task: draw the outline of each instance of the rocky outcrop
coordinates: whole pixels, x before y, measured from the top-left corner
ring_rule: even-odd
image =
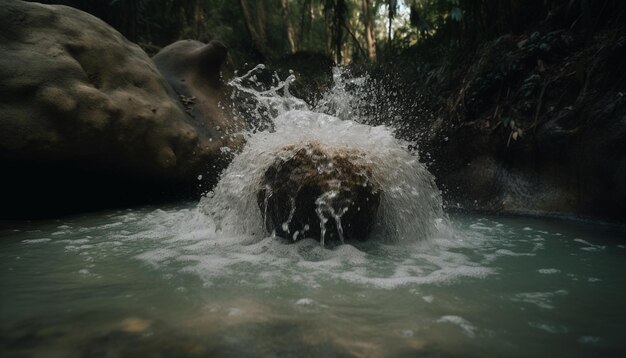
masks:
[[[198,190],[198,176],[203,175],[203,186],[210,185],[223,162],[220,147],[235,147],[226,128],[232,128],[232,121],[217,105],[219,89],[219,69],[226,50],[216,42],[206,46],[198,58],[195,51],[200,45],[170,48],[157,58],[171,84],[159,73],[159,69],[143,51],[99,19],[73,8],[15,1],[0,0],[0,164],[3,173],[0,184],[3,201],[0,217],[46,215],[116,205],[126,205],[190,194]],[[186,66],[193,68],[180,79],[188,84],[177,85],[179,69]]]
[[[581,46],[574,34],[567,31],[535,32],[517,37],[505,36],[484,45],[477,53],[478,62],[470,62],[458,91],[451,94],[448,103],[457,105],[447,109],[448,118],[456,118],[433,138],[441,163],[433,166],[453,199],[463,207],[518,213],[592,216],[626,222],[626,101],[623,96],[625,75],[620,60],[626,52],[624,29],[614,34],[597,36],[593,42]]]
[[[537,30],[515,35],[507,35],[460,49],[443,45],[431,47],[425,44],[408,50],[400,56],[389,71],[393,76],[377,78],[391,96],[379,96],[374,99],[377,117],[387,119],[399,129],[397,133],[405,138],[418,143],[420,151],[429,162],[429,169],[436,177],[448,208],[454,208],[516,214],[580,216],[626,222],[626,82],[622,59],[626,56],[626,28],[619,26],[586,39],[570,29],[551,28],[551,24],[542,24]]]
[[[295,154],[285,159],[277,159],[266,172],[258,196],[258,204],[269,232],[275,230],[276,235],[294,240],[305,238],[322,238],[326,241],[365,240],[372,228],[380,201],[381,189],[371,181],[371,169],[358,164],[357,159],[360,153],[344,149],[336,150],[311,143],[300,148],[286,147],[285,151],[291,152],[295,150]]]
[[[191,124],[196,131],[213,143],[222,146],[238,147],[242,143],[241,139],[233,136],[243,128],[241,123],[236,121],[220,107],[225,98],[220,73],[220,66],[226,61],[227,49],[220,41],[212,41],[208,44],[192,40],[182,40],[167,46],[154,56],[153,60],[159,71],[169,84],[170,95],[180,101],[187,115],[187,122]]]

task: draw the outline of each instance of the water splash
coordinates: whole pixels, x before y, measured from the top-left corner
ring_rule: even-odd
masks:
[[[335,85],[314,107],[289,93],[289,86],[295,79],[293,73],[283,81],[274,74],[272,86],[264,89],[256,74],[265,68],[260,65],[230,82],[238,96],[247,96],[249,103],[256,103],[241,113],[253,124],[247,134],[248,142],[222,175],[218,184],[199,204],[200,210],[214,219],[218,228],[224,232],[256,236],[260,238],[267,236],[267,205],[272,192],[266,189],[261,210],[257,193],[264,187],[262,183],[266,171],[277,159],[288,160],[302,150],[312,146],[324,148],[331,153],[358,153],[350,157],[358,166],[368,168],[367,179],[382,190],[373,235],[385,241],[412,241],[430,237],[436,230],[438,223],[445,219],[440,193],[435,184],[433,177],[419,160],[418,154],[408,152],[409,143],[395,138],[392,128],[383,125],[373,126],[361,123],[369,120],[358,116],[364,100],[358,96],[368,93],[366,89],[367,77],[347,78],[343,70],[335,69],[334,74]],[[345,238],[342,217],[349,208],[336,203],[337,192],[330,190],[321,194],[315,201],[320,222],[322,246],[326,232],[326,223],[335,222],[340,242]],[[293,215],[295,200],[291,199],[291,213],[283,228],[286,233]],[[292,232],[293,238],[306,235],[306,227]],[[325,169],[318,166],[319,173]]]
[[[259,131],[268,130],[273,130],[273,119],[280,115],[292,110],[308,110],[309,106],[306,102],[292,95],[289,90],[290,85],[297,79],[292,72],[286,79],[281,80],[276,73],[272,77],[272,81],[268,89],[258,77],[259,73],[266,69],[265,65],[260,64],[241,76],[235,77],[227,84],[234,89],[231,96],[231,100],[243,102],[251,99],[250,104],[242,108],[236,109],[235,115],[242,116],[250,125],[245,134],[249,136]]]
[[[313,107],[313,111],[330,115],[342,119],[353,120],[359,123],[366,124],[370,124],[370,119],[368,115],[368,109],[373,106],[372,102],[367,101],[367,97],[373,95],[371,89],[372,81],[369,75],[358,76],[354,76],[346,69],[342,67],[335,67],[333,70],[333,85]]]

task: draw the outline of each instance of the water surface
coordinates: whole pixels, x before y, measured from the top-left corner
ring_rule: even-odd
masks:
[[[6,225],[0,234],[0,356],[136,356],[141,355],[186,356],[228,355],[247,356],[434,356],[620,356],[626,348],[622,335],[626,326],[626,244],[623,233],[596,226],[564,221],[454,214],[432,239],[390,244],[378,239],[362,244],[321,248],[313,239],[289,243],[276,238],[216,233],[213,222],[191,205],[161,209],[149,208],[87,215],[58,221]]]

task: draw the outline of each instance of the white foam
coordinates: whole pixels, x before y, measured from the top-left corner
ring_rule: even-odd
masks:
[[[441,284],[451,283],[464,278],[481,278],[495,274],[495,269],[479,264],[483,256],[473,259],[460,251],[480,251],[484,237],[477,234],[470,235],[461,240],[457,233],[446,226],[441,226],[440,234],[431,241],[389,245],[374,242],[361,247],[350,245],[341,245],[331,249],[322,248],[317,241],[305,239],[288,245],[273,237],[258,238],[244,235],[226,235],[215,231],[211,218],[191,210],[147,213],[144,218],[138,218],[136,232],[119,241],[98,243],[94,248],[124,251],[160,271],[172,273],[171,267],[176,267],[176,274],[191,274],[200,278],[205,286],[212,286],[220,282],[236,282],[257,287],[270,287],[288,282],[315,288],[324,282],[337,281],[388,289],[410,285]],[[68,245],[66,250],[81,251],[81,245]]]
[[[64,244],[68,244],[79,245],[86,244],[90,242],[90,240],[89,238],[86,238],[82,239],[69,239],[59,240],[55,240],[55,243]]]
[[[585,240],[578,238],[572,240],[587,246],[580,249],[586,251],[593,251],[604,250],[605,248],[605,246],[600,245],[596,245],[589,242]]]
[[[475,337],[476,327],[468,321],[462,317],[454,315],[447,315],[443,316],[437,320],[437,323],[449,323],[454,324],[458,326],[462,329],[463,333],[469,337]]]
[[[314,305],[314,303],[316,302],[309,298],[301,298],[295,302],[296,305],[303,306],[309,306]]]
[[[41,238],[39,239],[30,239],[22,240],[22,243],[27,244],[36,244],[51,241],[51,239],[47,238]]]
[[[554,334],[564,334],[568,332],[568,328],[566,326],[562,325],[542,322],[529,322],[529,325],[534,328],[536,328],[543,331]]]
[[[533,253],[520,253],[514,252],[510,250],[506,249],[500,249],[496,251],[496,254],[500,256],[509,256],[513,257],[530,256],[535,256],[535,254]]]
[[[592,345],[596,345],[600,343],[602,341],[600,337],[590,336],[581,336],[578,340],[579,343]]]
[[[539,273],[548,275],[555,274],[560,272],[560,270],[553,268],[543,268],[538,270]]]
[[[552,292],[537,292],[521,293],[517,294],[511,299],[512,301],[528,303],[535,305],[538,307],[549,310],[554,308],[553,300],[555,297],[567,295],[569,291],[563,290],[559,290]]]
[[[97,228],[101,229],[109,229],[121,226],[125,223],[121,222],[116,222],[102,225]]]

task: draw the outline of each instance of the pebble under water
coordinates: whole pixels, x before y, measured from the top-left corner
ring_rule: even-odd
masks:
[[[622,232],[576,222],[454,214],[430,240],[395,243],[374,240],[364,243],[324,248],[311,239],[289,244],[271,236],[260,240],[245,235],[227,236],[215,232],[214,224],[192,205],[162,209],[149,208],[87,215],[52,222],[6,224],[0,235],[0,356],[221,356],[418,356],[620,356],[626,348],[622,333],[626,323],[626,247]]]

